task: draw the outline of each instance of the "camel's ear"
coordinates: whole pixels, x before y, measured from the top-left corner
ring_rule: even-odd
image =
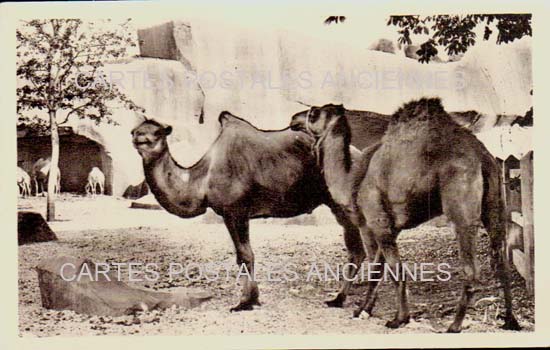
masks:
[[[169,126],[164,127],[164,134],[167,136],[171,134],[172,132],[172,126],[168,125]]]
[[[338,113],[342,115],[346,114],[345,113],[345,109],[343,105],[344,104],[339,104],[341,105],[337,105],[336,108]]]

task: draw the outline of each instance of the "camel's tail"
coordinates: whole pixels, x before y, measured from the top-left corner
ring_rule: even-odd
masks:
[[[503,250],[505,242],[507,226],[507,222],[506,207],[504,198],[502,178],[500,168],[492,156],[488,152],[481,156],[484,157],[482,170],[484,181],[484,192],[483,201],[482,220],[490,238],[492,253],[492,264],[494,268],[499,260],[504,258],[504,254]]]
[[[482,171],[484,179],[484,190],[482,213],[482,220],[489,235],[491,248],[491,264],[496,276],[501,284],[504,292],[505,310],[505,323],[503,328],[508,329],[517,330],[521,329],[513,314],[512,307],[512,298],[510,278],[510,265],[505,253],[506,235],[508,220],[503,192],[503,182],[500,168],[488,151],[482,152],[483,162],[483,166]]]

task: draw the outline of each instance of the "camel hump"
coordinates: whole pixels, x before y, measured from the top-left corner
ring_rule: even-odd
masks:
[[[227,111],[222,111],[219,116],[218,120],[222,128],[223,128],[230,125],[244,125],[248,126],[253,127],[250,123],[234,115]]]
[[[431,117],[438,116],[447,115],[444,109],[440,98],[435,97],[431,98],[422,98],[418,100],[411,101],[403,105],[393,116],[393,122],[405,122],[413,120],[426,120]]]

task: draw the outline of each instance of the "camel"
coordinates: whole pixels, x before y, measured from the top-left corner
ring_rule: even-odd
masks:
[[[401,230],[412,228],[444,212],[452,223],[458,242],[463,268],[463,288],[453,321],[447,332],[460,332],[463,319],[479,279],[479,271],[476,255],[476,236],[481,225],[485,227],[490,238],[492,251],[492,266],[503,287],[506,313],[503,329],[520,330],[519,325],[513,314],[508,262],[505,258],[505,230],[506,220],[499,167],[495,160],[480,141],[469,131],[459,126],[446,112],[437,98],[423,98],[406,104],[393,114],[388,130],[380,142],[364,150],[362,158],[353,169],[350,165],[349,143],[351,134],[343,106],[330,104],[322,107],[311,107],[305,121],[299,118],[291,122],[291,128],[295,130],[304,129],[316,137],[321,169],[329,190],[335,201],[354,211],[369,262],[391,269],[397,296],[397,312],[394,319],[387,322],[386,327],[396,328],[409,322],[409,313],[405,278],[399,278],[398,267],[402,266],[395,239]],[[365,300],[354,314],[358,317],[363,310],[371,315],[376,298],[378,281],[369,281]]]
[[[309,135],[287,129],[272,131],[259,130],[248,122],[228,112],[219,114],[220,134],[203,157],[190,168],[181,167],[171,156],[167,140],[173,127],[151,120],[146,120],[132,131],[133,144],[142,158],[146,182],[160,205],[169,212],[182,218],[190,218],[203,214],[209,208],[222,217],[235,246],[238,266],[246,268],[250,277],[254,277],[254,256],[249,239],[249,220],[255,218],[275,217],[284,218],[311,212],[322,204],[328,205],[337,221],[344,229],[344,238],[349,257],[349,262],[358,265],[364,260],[365,255],[357,227],[353,225],[344,211],[331,199],[311,150],[314,139]],[[243,276],[242,283],[243,289],[239,304],[230,311],[252,310],[255,305],[259,305],[259,292],[256,280]],[[328,306],[341,307],[352,282],[345,281],[334,298],[326,302]]]
[[[362,150],[378,142],[382,138],[386,131],[390,120],[390,116],[369,111],[355,110],[351,110],[345,109],[345,116],[350,126],[351,132],[352,146],[351,150]],[[297,124],[305,124],[306,119],[309,109],[295,114],[291,118]],[[300,129],[299,131],[306,131]]]
[[[26,171],[19,167],[17,167],[17,184],[20,191],[21,196],[26,197],[26,196],[30,196],[30,184],[31,182],[30,177]]]
[[[88,181],[85,187],[85,190],[88,195],[96,196],[97,192],[97,187],[99,187],[100,193],[102,196],[104,193],[105,177],[102,171],[97,167],[93,167],[90,172],[88,176]]]
[[[39,194],[44,195],[44,191],[47,185],[49,170],[50,172],[50,168],[51,158],[40,158],[33,164],[32,171],[32,176],[35,186],[35,196],[38,196]],[[55,193],[58,194],[60,193],[60,171],[57,167],[57,180],[55,189]]]
[[[345,109],[345,116],[351,130],[351,141],[352,145],[361,150],[379,141],[384,134],[390,122],[391,116],[370,111],[358,110],[351,110]],[[473,132],[481,131],[484,125],[483,120],[483,115],[477,111],[471,110],[466,111],[456,111],[448,113],[455,122]],[[305,110],[295,114],[292,119],[300,120],[301,124],[305,122],[305,118],[309,110]]]

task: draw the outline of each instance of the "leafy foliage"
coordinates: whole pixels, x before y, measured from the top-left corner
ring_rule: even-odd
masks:
[[[427,63],[438,54],[437,46],[442,46],[449,55],[460,54],[466,52],[468,48],[476,43],[476,35],[475,30],[478,25],[484,25],[483,40],[488,40],[492,37],[493,31],[491,27],[496,28],[497,32],[496,44],[508,43],[527,35],[532,36],[531,19],[531,14],[473,14],[469,15],[438,15],[421,17],[417,15],[398,15],[390,17],[387,24],[398,27],[399,38],[397,42],[401,45],[412,45],[411,35],[428,35],[429,39],[423,43],[417,53],[420,57],[419,62]]]
[[[43,110],[49,112],[59,112],[63,119],[57,124],[64,124],[72,115],[82,118],[88,118],[98,123],[102,121],[114,123],[111,118],[113,105],[106,105],[110,102],[115,102],[128,109],[143,112],[142,108],[136,105],[114,85],[104,83],[108,81],[101,69],[108,60],[116,60],[125,56],[127,48],[136,45],[127,28],[130,20],[120,24],[113,24],[108,20],[103,22],[85,23],[79,19],[50,19],[48,20],[33,20],[26,22],[16,31],[17,45],[17,75],[18,79],[17,96],[17,106],[18,114],[26,110]],[[27,118],[26,123],[35,120]]]
[[[17,123],[18,127],[23,126],[34,134],[37,135],[45,135],[49,133],[49,123],[44,119],[35,115],[31,117],[27,116],[19,116]]]
[[[326,25],[330,25],[334,23],[334,24],[343,23],[345,22],[346,18],[345,16],[329,16],[324,20],[324,24]]]

